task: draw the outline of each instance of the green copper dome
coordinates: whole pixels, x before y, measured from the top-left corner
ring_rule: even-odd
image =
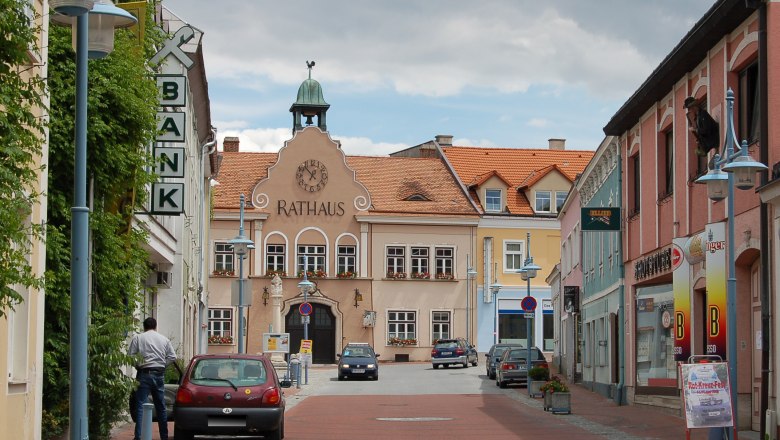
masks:
[[[298,90],[297,99],[294,105],[311,106],[330,106],[324,99],[321,85],[315,80],[308,78],[301,84]]]

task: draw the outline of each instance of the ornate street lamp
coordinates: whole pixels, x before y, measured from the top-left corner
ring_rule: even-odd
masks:
[[[303,294],[304,298],[303,299],[304,303],[308,303],[308,293],[314,288],[314,283],[308,280],[307,274],[308,264],[308,259],[306,255],[303,256],[304,262],[303,275],[303,279],[298,283],[298,287]],[[308,327],[310,319],[310,316],[306,316],[302,315],[302,319],[304,327],[304,332],[303,339],[308,341]],[[307,358],[304,363],[305,379],[304,384],[308,385],[308,370],[309,362]]]
[[[250,249],[254,249],[254,242],[244,235],[244,215],[245,197],[243,193],[240,196],[240,218],[239,235],[227,242],[232,245],[234,253],[238,256],[239,262],[238,295],[238,353],[245,353],[244,342],[244,325],[243,308],[245,304],[244,297],[244,288],[245,280],[243,276],[243,264],[244,258],[248,253]]]
[[[737,335],[736,282],[734,238],[734,187],[744,190],[752,188],[754,184],[754,174],[759,171],[767,169],[767,165],[754,161],[749,155],[747,142],[743,141],[739,151],[735,152],[734,146],[736,139],[733,120],[734,92],[729,88],[726,95],[727,107],[727,117],[726,140],[722,153],[714,156],[713,168],[705,175],[694,182],[707,184],[708,196],[713,201],[723,200],[727,193],[727,211],[728,233],[727,240],[728,270],[727,293],[727,315],[728,359],[732,408],[732,412],[735,416],[739,413],[737,409]],[[731,439],[735,438],[732,426],[728,430]]]
[[[86,204],[87,172],[87,152],[86,148],[87,128],[87,113],[88,45],[93,2],[89,0],[52,0],[49,4],[55,12],[51,17],[52,23],[76,23],[75,121],[74,178],[74,198],[72,210],[71,237],[71,301],[70,324],[70,404],[69,408],[70,440],[80,440],[88,438],[87,385],[88,340],[87,335],[88,316],[89,236],[89,209]],[[114,26],[129,26],[137,21],[129,14],[129,23],[113,22],[109,31],[113,34]],[[113,48],[113,38],[112,46],[107,48],[109,53]],[[111,4],[112,8],[119,9]]]
[[[541,267],[533,263],[533,258],[530,254],[530,233],[527,233],[527,257],[524,265],[519,271],[523,280],[527,282],[527,297],[531,297],[531,279],[536,277],[541,268]],[[525,317],[527,333],[527,351],[526,369],[528,373],[532,366],[532,335],[531,337],[533,317],[529,318],[526,313]],[[530,315],[534,316],[536,312],[535,311]]]

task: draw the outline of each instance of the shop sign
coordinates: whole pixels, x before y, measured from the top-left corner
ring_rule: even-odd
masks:
[[[159,93],[160,106],[165,107],[182,107],[186,105],[187,76],[182,75],[160,74],[155,76]]]
[[[634,262],[634,275],[636,280],[640,280],[661,274],[672,269],[672,248],[668,248],[640,259]]]
[[[601,207],[593,208],[583,207],[585,208],[581,208],[581,213],[582,231],[620,231],[620,208]]]

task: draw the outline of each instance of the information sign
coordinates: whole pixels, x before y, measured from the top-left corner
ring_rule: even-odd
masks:
[[[301,340],[300,351],[300,353],[307,354],[311,354],[312,352],[313,341],[311,340]]]
[[[290,353],[289,333],[263,333],[263,353]]]

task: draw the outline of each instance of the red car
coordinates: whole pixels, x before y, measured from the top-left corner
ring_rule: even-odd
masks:
[[[213,354],[194,356],[185,371],[176,396],[174,434],[175,440],[191,440],[196,435],[263,435],[265,439],[281,440],[284,436],[284,420],[285,402],[282,388],[290,387],[290,381],[280,381],[270,359],[262,355],[236,354]]]

